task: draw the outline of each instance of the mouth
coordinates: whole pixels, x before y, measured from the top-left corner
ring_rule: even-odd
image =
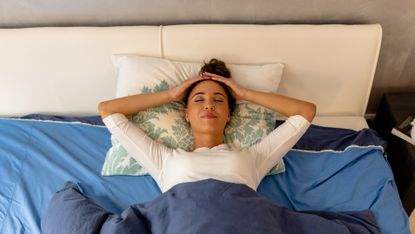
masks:
[[[206,113],[202,115],[201,118],[206,119],[214,119],[218,117],[212,113]]]

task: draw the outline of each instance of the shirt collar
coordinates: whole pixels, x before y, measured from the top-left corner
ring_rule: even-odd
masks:
[[[226,144],[220,144],[218,145],[213,147],[209,149],[208,147],[200,147],[194,150],[193,152],[199,152],[214,151],[229,150],[229,146]]]

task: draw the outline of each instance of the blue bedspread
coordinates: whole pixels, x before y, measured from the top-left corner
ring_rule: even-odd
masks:
[[[40,233],[40,221],[53,194],[62,187],[65,181],[74,181],[80,184],[84,194],[90,199],[110,212],[119,213],[131,205],[151,201],[160,195],[160,191],[150,176],[135,177],[127,176],[100,177],[100,173],[106,152],[110,146],[110,135],[106,128],[100,125],[99,121],[93,121],[88,123],[68,122],[64,119],[55,119],[51,121],[0,119],[0,233]],[[286,173],[265,177],[257,191],[271,202],[298,211],[320,210],[331,211],[354,211],[370,209],[373,213],[382,233],[409,233],[407,217],[401,205],[392,173],[383,154],[384,142],[378,138],[373,130],[367,129],[357,132],[341,129],[320,127],[312,125],[307,132],[290,152],[285,157]],[[69,121],[84,121],[72,119]]]
[[[53,196],[42,222],[42,233],[47,234],[97,233],[106,234],[118,233],[129,234],[186,234],[227,234],[231,233],[244,234],[313,234],[317,233],[322,234],[380,234],[379,229],[376,224],[375,218],[370,210],[355,212],[335,212],[320,211],[296,212],[281,206],[273,204],[246,185],[225,182],[213,179],[205,179],[176,185],[152,201],[146,203],[131,205],[120,215],[112,214],[84,197],[77,185],[71,182],[66,183],[65,187]]]

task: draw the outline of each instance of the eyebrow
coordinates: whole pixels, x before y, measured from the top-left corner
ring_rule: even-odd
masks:
[[[214,92],[214,95],[223,95],[221,96],[225,97],[225,95],[219,92]],[[197,95],[201,94],[205,94],[205,92],[198,92],[194,94],[192,98]]]

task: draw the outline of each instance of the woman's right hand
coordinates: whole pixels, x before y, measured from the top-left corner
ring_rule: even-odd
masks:
[[[165,104],[174,101],[181,101],[185,97],[186,93],[192,84],[198,81],[206,79],[210,79],[210,77],[200,75],[185,81],[179,85],[171,89],[165,90],[161,92],[149,93],[144,93],[133,95],[117,98],[110,100],[104,101],[99,103],[98,108],[102,118],[104,118],[114,113],[120,113],[126,116],[131,115],[136,113],[147,109]]]
[[[206,77],[200,75],[195,77],[194,77],[185,81],[179,85],[169,90],[170,98],[171,96],[171,101],[181,101],[185,96],[187,91],[191,86],[192,84],[201,80],[209,79],[210,78]]]

